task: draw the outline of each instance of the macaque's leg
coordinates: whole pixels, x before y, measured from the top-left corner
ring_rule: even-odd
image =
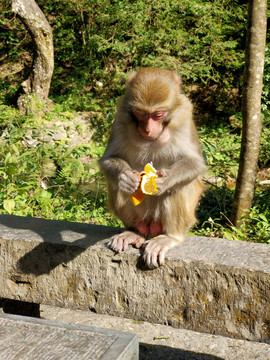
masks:
[[[179,236],[175,237],[164,235],[159,235],[159,236],[153,239],[146,241],[146,244],[144,249],[143,258],[144,261],[149,268],[154,268],[163,265],[166,252],[170,249],[174,247],[182,241],[183,241],[184,237],[185,236]]]
[[[129,231],[124,231],[123,233],[113,236],[108,244],[109,247],[114,251],[118,253],[122,252],[127,250],[128,246],[129,245],[133,245],[137,248],[140,248],[145,241],[145,238],[133,232]]]

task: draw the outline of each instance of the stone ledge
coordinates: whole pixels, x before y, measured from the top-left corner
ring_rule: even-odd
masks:
[[[203,332],[270,343],[270,249],[269,245],[239,242],[230,240],[188,236],[182,245],[168,252],[165,265],[160,268],[149,271],[142,268],[138,250],[130,248],[126,253],[116,255],[105,246],[106,240],[120,229],[84,224],[0,215],[0,297],[4,298],[76,309],[91,310],[100,313],[121,316],[137,320],[143,320]]]

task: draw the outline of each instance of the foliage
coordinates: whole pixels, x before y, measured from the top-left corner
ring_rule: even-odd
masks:
[[[264,84],[262,92],[262,111],[265,112],[270,111],[270,46],[268,41],[265,51],[265,58],[264,71],[264,75],[263,82]],[[269,33],[268,36],[269,37],[270,37]]]
[[[227,124],[226,124],[216,122],[212,124],[211,130],[207,125],[202,126],[199,130],[199,136],[201,140],[201,144],[203,152],[206,158],[207,163],[211,168],[211,173],[223,177],[227,175],[235,177],[238,168],[238,164],[241,144],[240,139],[239,133],[237,132]]]
[[[110,225],[118,225],[119,221],[113,218],[108,212],[106,202],[106,196],[103,190],[103,186],[96,162],[104,148],[93,149],[91,145],[79,145],[73,148],[59,140],[53,144],[40,143],[32,146],[26,142],[29,130],[35,132],[36,128],[40,134],[42,123],[30,117],[23,118],[13,109],[9,114],[10,118],[14,119],[14,112],[17,116],[17,123],[7,118],[7,125],[0,141],[0,206],[1,212],[19,215],[41,217],[53,219],[63,219],[73,221],[80,221]],[[2,110],[8,115],[9,108],[2,106]],[[88,157],[89,161],[82,163],[82,157]]]
[[[233,191],[226,187],[226,183],[223,183],[218,186],[210,185],[203,196],[198,209],[198,222],[193,229],[193,233],[197,235],[226,238],[230,239],[250,241],[266,243],[270,244],[270,214],[269,187],[258,188],[255,193],[255,201],[250,213],[239,229],[233,226],[229,219],[233,197]]]
[[[178,71],[183,78],[187,91],[197,98],[198,92],[205,95],[204,99],[212,104],[211,111],[233,114],[240,101],[230,94],[232,89],[239,87],[243,69],[245,38],[246,4],[235,0],[226,2],[222,0],[212,1],[187,0],[183,1],[171,0],[140,0],[124,2],[120,0],[109,1],[91,0],[69,1],[39,0],[38,3],[53,28],[55,51],[55,71],[50,95],[58,102],[67,101],[75,110],[91,110],[93,98],[103,100],[109,97],[115,98],[121,94],[126,75],[130,70],[144,66],[164,67]],[[0,34],[0,39],[9,59],[16,59],[22,52],[31,50],[31,40],[22,26],[9,10],[8,0],[4,0],[0,17],[0,24],[6,31]],[[230,103],[223,107],[225,100]],[[197,106],[205,105],[200,101]],[[195,91],[194,83],[198,85]]]
[[[248,219],[240,229],[233,228],[228,219],[230,214],[240,149],[241,116],[239,105],[244,57],[246,14],[246,1],[158,0],[154,1],[146,0],[123,1],[119,0],[38,0],[39,5],[53,28],[55,51],[55,69],[50,96],[56,103],[55,110],[46,113],[45,117],[23,116],[10,105],[31,63],[32,43],[28,34],[18,19],[12,14],[8,0],[3,0],[0,5],[0,39],[1,82],[0,89],[0,212],[10,214],[95,223],[113,226],[121,224],[108,210],[103,178],[98,170],[97,161],[104,149],[115,111],[115,101],[121,94],[128,73],[133,69],[145,66],[161,67],[175,70],[182,75],[185,91],[194,101],[196,118],[203,125],[199,130],[202,147],[208,163],[210,173],[218,178],[217,184],[208,184],[198,209],[198,222],[192,230],[197,235],[216,236],[269,243],[270,214],[269,209],[269,188],[258,186],[255,195],[254,205]],[[52,144],[40,141],[38,134],[47,132],[43,121],[64,122],[75,117],[74,111],[87,111],[91,116],[91,127],[94,131],[91,143],[71,146],[66,141],[56,141]],[[269,144],[270,132],[269,88],[270,84],[269,45],[267,45],[262,103],[263,125],[259,163],[260,168],[269,166],[270,152]],[[29,130],[34,140],[38,140],[34,146],[28,143]]]
[[[269,186],[260,186],[259,183],[255,191],[255,196],[254,203],[248,218],[242,225],[240,229],[236,229],[229,220],[233,198],[240,151],[240,134],[233,128],[228,125],[215,123],[211,130],[206,126],[202,127],[199,132],[202,146],[208,165],[210,174],[214,174],[217,180],[217,184],[210,183],[206,184],[206,188],[197,211],[198,221],[193,230],[198,235],[222,237],[238,240],[245,240],[270,243],[270,210]],[[260,152],[259,163],[263,165],[269,163],[269,143],[270,137],[269,130],[269,124],[265,124],[265,126],[261,140],[261,149],[267,149],[268,153]]]

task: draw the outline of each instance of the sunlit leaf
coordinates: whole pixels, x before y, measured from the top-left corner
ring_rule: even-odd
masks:
[[[13,211],[15,207],[15,201],[12,199],[7,199],[3,201],[3,206],[6,211],[10,214],[12,214]]]

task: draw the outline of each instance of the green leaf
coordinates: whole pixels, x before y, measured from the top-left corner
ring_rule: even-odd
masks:
[[[51,199],[52,195],[49,191],[44,190],[41,192],[41,196],[46,202],[46,200],[49,201]]]
[[[15,207],[15,201],[12,199],[6,199],[5,201],[4,199],[3,205],[4,209],[10,214],[12,214],[13,211]]]

